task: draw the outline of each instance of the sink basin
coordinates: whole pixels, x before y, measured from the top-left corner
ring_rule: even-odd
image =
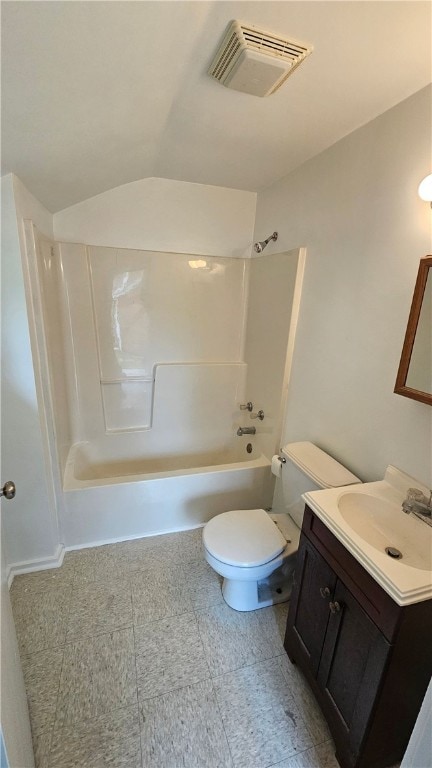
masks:
[[[338,500],[338,506],[341,516],[349,527],[368,544],[384,554],[389,547],[400,551],[402,557],[394,561],[403,566],[408,566],[419,570],[430,571],[432,566],[432,554],[430,528],[421,521],[404,513],[399,505],[365,493],[348,492],[341,495]]]
[[[401,508],[409,488],[417,488],[427,494],[427,486],[390,464],[382,480],[356,485],[307,492],[302,496],[308,506],[320,520],[399,606],[409,605],[432,598],[432,527],[412,514],[405,514]],[[400,552],[400,559],[393,558],[385,551],[388,547]]]

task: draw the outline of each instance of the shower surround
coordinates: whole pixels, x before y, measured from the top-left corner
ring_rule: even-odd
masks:
[[[264,295],[257,297],[252,274],[259,259],[228,258],[124,249],[53,242],[41,237],[28,222],[27,244],[35,304],[40,304],[39,336],[43,347],[59,474],[62,480],[61,528],[66,549],[202,525],[214,515],[231,508],[270,505],[273,487],[269,460],[277,445],[287,348],[299,253],[279,254],[276,269],[269,269],[267,282],[260,277]],[[257,374],[258,358],[247,326],[259,340],[260,316],[276,311],[282,313],[284,330],[275,343],[268,343],[275,353],[275,370]],[[265,409],[265,422],[250,422],[250,413],[240,410],[240,404],[251,398],[251,392],[258,396],[255,409]],[[236,437],[237,426],[259,424],[255,438]],[[271,304],[280,276],[285,277],[280,308]],[[260,379],[259,391],[249,377]]]

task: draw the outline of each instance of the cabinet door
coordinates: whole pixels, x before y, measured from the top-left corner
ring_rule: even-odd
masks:
[[[358,751],[365,733],[378,692],[381,679],[384,673],[387,658],[391,648],[380,631],[341,581],[337,581],[333,600],[328,604],[329,618],[318,674],[318,681],[333,721],[337,723],[339,731],[347,736],[350,753],[354,756]]]
[[[295,584],[290,604],[285,642],[285,648],[293,660],[298,660],[304,668],[309,668],[315,677],[319,666],[323,644],[329,618],[329,602],[332,598],[336,582],[336,577],[333,571],[304,535],[301,536],[295,573]]]

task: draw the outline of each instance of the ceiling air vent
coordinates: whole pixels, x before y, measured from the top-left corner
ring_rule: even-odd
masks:
[[[219,82],[227,87],[254,95],[265,96],[272,94],[278,89],[294,70],[313,50],[312,46],[282,37],[273,33],[233,20],[227,30],[221,44],[209,70],[209,74],[216,78]]]

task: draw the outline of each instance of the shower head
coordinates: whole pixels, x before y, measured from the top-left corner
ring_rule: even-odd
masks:
[[[254,244],[254,249],[257,253],[261,253],[265,248],[271,240],[277,241],[278,237],[278,232],[274,232],[273,234],[263,241],[258,242]]]

